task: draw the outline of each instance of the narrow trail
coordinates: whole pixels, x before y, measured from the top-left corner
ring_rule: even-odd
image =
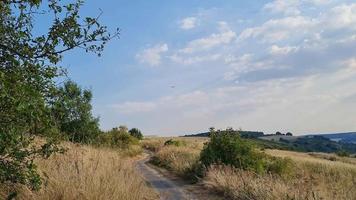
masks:
[[[145,180],[151,184],[153,188],[157,190],[158,191],[160,196],[160,200],[192,200],[196,198],[189,197],[183,189],[183,188],[174,182],[165,177],[157,171],[146,164],[149,160],[150,159],[150,155],[146,154],[148,155],[143,159],[138,161],[136,167],[140,173],[141,173]]]

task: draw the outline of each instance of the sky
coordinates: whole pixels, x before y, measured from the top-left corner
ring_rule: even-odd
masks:
[[[101,128],[107,130],[120,125],[140,128],[146,135],[179,135],[207,131],[209,127],[224,128],[230,127],[273,133],[277,131],[285,132],[289,131],[297,135],[309,133],[320,133],[356,131],[356,2],[336,0],[277,0],[273,1],[203,0],[173,0],[167,1],[149,0],[116,0],[108,1],[86,0],[82,10],[82,15],[96,16],[103,11],[100,21],[111,29],[121,28],[121,38],[108,43],[102,57],[98,57],[79,50],[66,53],[61,65],[68,69],[69,77],[84,87],[93,90],[93,111],[95,116],[99,116]]]

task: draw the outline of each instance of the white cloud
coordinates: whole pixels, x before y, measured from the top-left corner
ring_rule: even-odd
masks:
[[[197,26],[198,20],[196,17],[188,17],[183,19],[179,22],[179,24],[181,29],[187,30],[195,28]]]
[[[337,6],[333,8],[328,12],[322,15],[321,19],[325,28],[330,29],[350,28],[352,30],[356,30],[356,3],[352,3],[354,4],[345,4]]]
[[[186,47],[178,51],[181,53],[191,54],[196,52],[209,50],[215,47],[222,45],[231,43],[236,37],[236,33],[229,28],[226,22],[219,22],[219,28],[220,32],[218,33],[211,34],[210,36],[194,40],[189,42]]]
[[[283,13],[286,15],[298,15],[302,12],[298,8],[301,2],[300,0],[275,0],[275,1],[268,3],[264,6],[264,9],[272,12],[273,13]]]
[[[207,91],[196,90],[192,92],[176,95],[164,96],[153,101],[146,102],[126,103],[121,107],[128,107],[137,113],[129,112],[136,118],[141,118],[143,109],[147,114],[143,117],[149,123],[164,128],[158,129],[163,132],[182,134],[190,130],[204,130],[211,126],[215,126],[218,128],[224,128],[230,126],[237,128],[241,127],[250,130],[263,130],[271,133],[278,130],[285,131],[293,130],[297,134],[310,132],[331,131],[343,131],[346,129],[356,129],[355,118],[345,116],[352,116],[356,111],[356,107],[354,103],[350,98],[356,98],[356,93],[353,89],[356,82],[356,70],[349,71],[355,67],[356,60],[352,59],[340,63],[340,70],[329,73],[322,73],[304,77],[279,79],[221,87]],[[335,119],[343,116],[344,120],[340,121]]]
[[[137,118],[147,124],[152,129],[160,132],[181,133],[193,130],[203,130],[210,126],[216,126],[222,128],[229,126],[241,127],[245,129],[271,131],[293,131],[297,133],[332,131],[339,131],[356,129],[356,118],[350,117],[356,113],[356,93],[354,89],[356,82],[356,57],[354,53],[356,49],[356,4],[343,4],[319,0],[304,0],[300,1],[274,1],[275,7],[267,4],[264,9],[278,14],[266,19],[260,24],[256,24],[241,30],[237,37],[236,31],[242,26],[234,27],[224,22],[219,22],[215,30],[205,36],[189,41],[180,49],[170,50],[166,60],[171,62],[172,67],[167,75],[167,79],[180,80],[186,84],[183,90],[174,89],[178,94],[164,95],[154,100],[147,101],[122,102],[115,107],[122,113],[129,113],[133,121]],[[138,57],[141,61],[153,65],[161,63],[161,54],[168,51],[168,46],[158,45],[149,50],[147,49],[141,52]],[[189,92],[179,93],[196,87],[206,76],[220,79],[218,84],[204,85],[204,89],[193,89]],[[194,68],[180,67],[180,64],[191,65],[195,64]],[[316,5],[325,5],[325,7],[310,7]]]
[[[166,44],[159,44],[151,48],[145,49],[141,52],[136,55],[136,58],[142,63],[146,63],[152,66],[156,66],[160,64],[161,62],[161,54],[168,51],[168,45]]]
[[[204,55],[190,56],[175,54],[169,57],[173,62],[186,65],[190,65],[198,63],[207,62],[216,61],[222,58],[223,56],[220,54],[210,54]]]
[[[237,40],[242,41],[251,38],[261,38],[263,42],[273,43],[292,38],[296,36],[300,37],[308,33],[308,28],[313,27],[316,22],[314,20],[307,17],[299,16],[291,16],[293,17],[288,17],[276,19],[271,19],[259,26],[248,28],[242,31],[239,36]]]
[[[284,55],[295,52],[298,50],[298,47],[292,46],[288,46],[280,47],[277,45],[272,45],[270,49],[270,53],[273,55]]]
[[[330,0],[275,0],[273,1],[268,3],[264,5],[263,10],[265,10],[269,11],[274,14],[281,14],[281,13],[287,16],[299,15],[302,13],[301,8],[302,10],[301,6],[306,4],[307,6],[314,5],[319,6],[326,5],[330,3]]]
[[[331,3],[331,0],[306,0],[306,1],[311,3],[315,5],[326,5]]]

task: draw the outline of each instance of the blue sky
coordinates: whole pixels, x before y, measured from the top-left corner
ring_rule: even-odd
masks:
[[[121,39],[111,41],[100,58],[77,50],[66,54],[61,65],[68,68],[70,78],[86,88],[91,88],[94,94],[93,105],[95,115],[100,116],[102,129],[108,129],[123,124],[129,127],[139,127],[145,134],[173,135],[204,131],[213,126],[220,128],[230,127],[264,131],[269,134],[278,131],[290,131],[296,134],[325,132],[356,131],[356,3],[352,1],[323,0],[229,1],[206,0],[162,1],[154,0],[120,1],[104,1],[87,0],[82,10],[83,15],[96,16],[102,10],[101,22],[113,30],[118,26],[121,30]]]

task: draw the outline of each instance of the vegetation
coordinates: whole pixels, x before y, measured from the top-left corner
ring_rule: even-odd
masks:
[[[355,199],[356,195],[355,191],[353,189],[356,185],[354,181],[356,177],[356,169],[345,168],[342,166],[332,166],[306,161],[308,162],[301,163],[297,162],[294,178],[289,178],[287,179],[279,176],[268,174],[264,175],[260,175],[247,171],[226,166],[213,166],[208,171],[204,183],[207,187],[225,195],[226,198],[235,200],[250,199],[283,200],[296,199],[294,200],[317,199],[324,199],[328,200],[339,199],[345,200],[350,199]]]
[[[210,142],[205,145],[201,153],[200,159],[202,163],[206,168],[213,164],[222,164],[229,165],[240,168],[245,169],[253,170],[260,173],[264,172],[264,155],[260,152],[256,151],[250,143],[242,140],[238,134],[235,134],[233,130],[229,129],[225,131],[219,131],[210,133]]]
[[[260,148],[263,145],[254,143],[255,140],[241,138],[235,134],[231,134],[230,129],[223,131],[216,131],[211,134],[210,142],[207,138],[150,138],[143,141],[144,148],[154,149],[155,153],[152,162],[158,166],[163,167],[180,176],[189,180],[196,181],[208,188],[224,195],[225,199],[265,199],[270,200],[274,199],[287,200],[294,199],[298,200],[305,199],[356,199],[356,192],[350,188],[356,188],[356,159],[349,157],[341,157],[335,154],[317,153],[305,153],[290,151],[275,150]],[[183,141],[186,145],[182,146],[170,145],[164,145],[165,141]],[[263,144],[270,144],[270,141],[266,141],[262,140]]]
[[[64,134],[64,138],[65,138],[72,142],[83,143],[87,144],[93,142],[100,133],[99,124],[99,119],[92,116],[91,110],[92,110],[91,102],[92,98],[92,92],[89,90],[83,90],[75,83],[71,81],[64,82],[64,86],[59,88],[56,95],[54,99],[51,103],[51,109],[57,124],[61,133]]]
[[[179,147],[180,146],[184,146],[187,144],[185,142],[181,140],[176,140],[170,139],[164,142],[164,144],[165,146],[169,145],[173,145]]]
[[[280,175],[284,175],[288,173],[293,165],[291,161],[287,159],[272,158],[268,156],[264,153],[257,149],[250,141],[241,139],[239,134],[235,134],[235,133],[232,129],[228,129],[224,131],[219,131],[210,133],[210,141],[204,147],[201,153],[200,158],[201,163],[207,168],[214,164],[218,165],[222,164],[245,170],[253,171],[262,174],[268,172],[276,173]]]
[[[253,143],[264,149],[276,149],[297,151],[306,152],[317,152],[336,153],[340,151],[344,151],[350,154],[356,153],[356,145],[352,143],[355,133],[333,134],[328,134],[319,136],[315,135],[310,135],[302,137],[293,137],[292,133],[288,132],[284,134],[280,132],[276,132],[276,134],[265,135],[263,132],[249,131],[236,130],[230,129],[230,133],[240,135],[240,137],[244,139],[249,139]],[[189,135],[185,135],[185,137],[209,137],[211,132],[204,132],[206,133],[201,133]],[[341,142],[336,142],[329,139],[330,138],[336,138],[342,136]],[[269,137],[272,137],[272,139],[265,139]],[[349,137],[350,141],[346,142]],[[216,131],[212,127],[211,130]],[[289,137],[282,137],[287,136]]]
[[[129,130],[130,135],[138,139],[138,140],[142,140],[143,139],[143,135],[140,130],[136,128],[133,128]]]
[[[0,183],[9,185],[14,184],[25,184],[31,189],[40,189],[41,180],[37,172],[34,159],[38,157],[48,158],[52,153],[62,150],[56,146],[61,129],[57,125],[55,116],[51,109],[51,103],[57,99],[58,90],[55,83],[55,79],[66,72],[58,64],[61,60],[64,52],[77,48],[81,48],[88,52],[93,52],[100,56],[106,42],[116,36],[118,32],[110,35],[105,26],[100,25],[97,18],[87,17],[83,18],[79,14],[79,10],[84,1],[78,0],[73,3],[65,4],[58,0],[53,0],[46,3],[38,0],[9,0],[0,2],[0,109]],[[42,18],[53,23],[49,25],[47,32],[41,33],[37,31],[35,21]],[[35,135],[48,140],[39,146],[34,144]],[[68,133],[73,133],[74,126],[66,124]],[[72,140],[78,140],[76,130]],[[87,98],[89,94],[85,91],[82,97]],[[52,20],[47,18],[53,16]]]
[[[138,145],[139,142],[137,138],[132,136],[127,132],[127,127],[123,128],[123,126],[122,126],[118,128],[113,128],[113,129],[109,131],[99,135],[95,143],[96,145],[109,147],[116,148],[128,148],[132,145]]]
[[[68,150],[65,154],[56,155],[52,156],[48,159],[36,159],[35,162],[42,177],[44,177],[42,189],[38,191],[31,191],[20,185],[16,188],[0,184],[0,199],[6,199],[6,194],[16,189],[18,192],[18,197],[15,199],[24,200],[36,200],[59,199],[73,200],[80,199],[101,199],[124,200],[140,200],[145,199],[149,200],[158,199],[158,196],[154,190],[146,184],[145,180],[141,178],[140,174],[135,170],[134,161],[130,156],[129,152],[108,148],[95,148],[91,146],[71,144],[70,142],[63,144]]]

